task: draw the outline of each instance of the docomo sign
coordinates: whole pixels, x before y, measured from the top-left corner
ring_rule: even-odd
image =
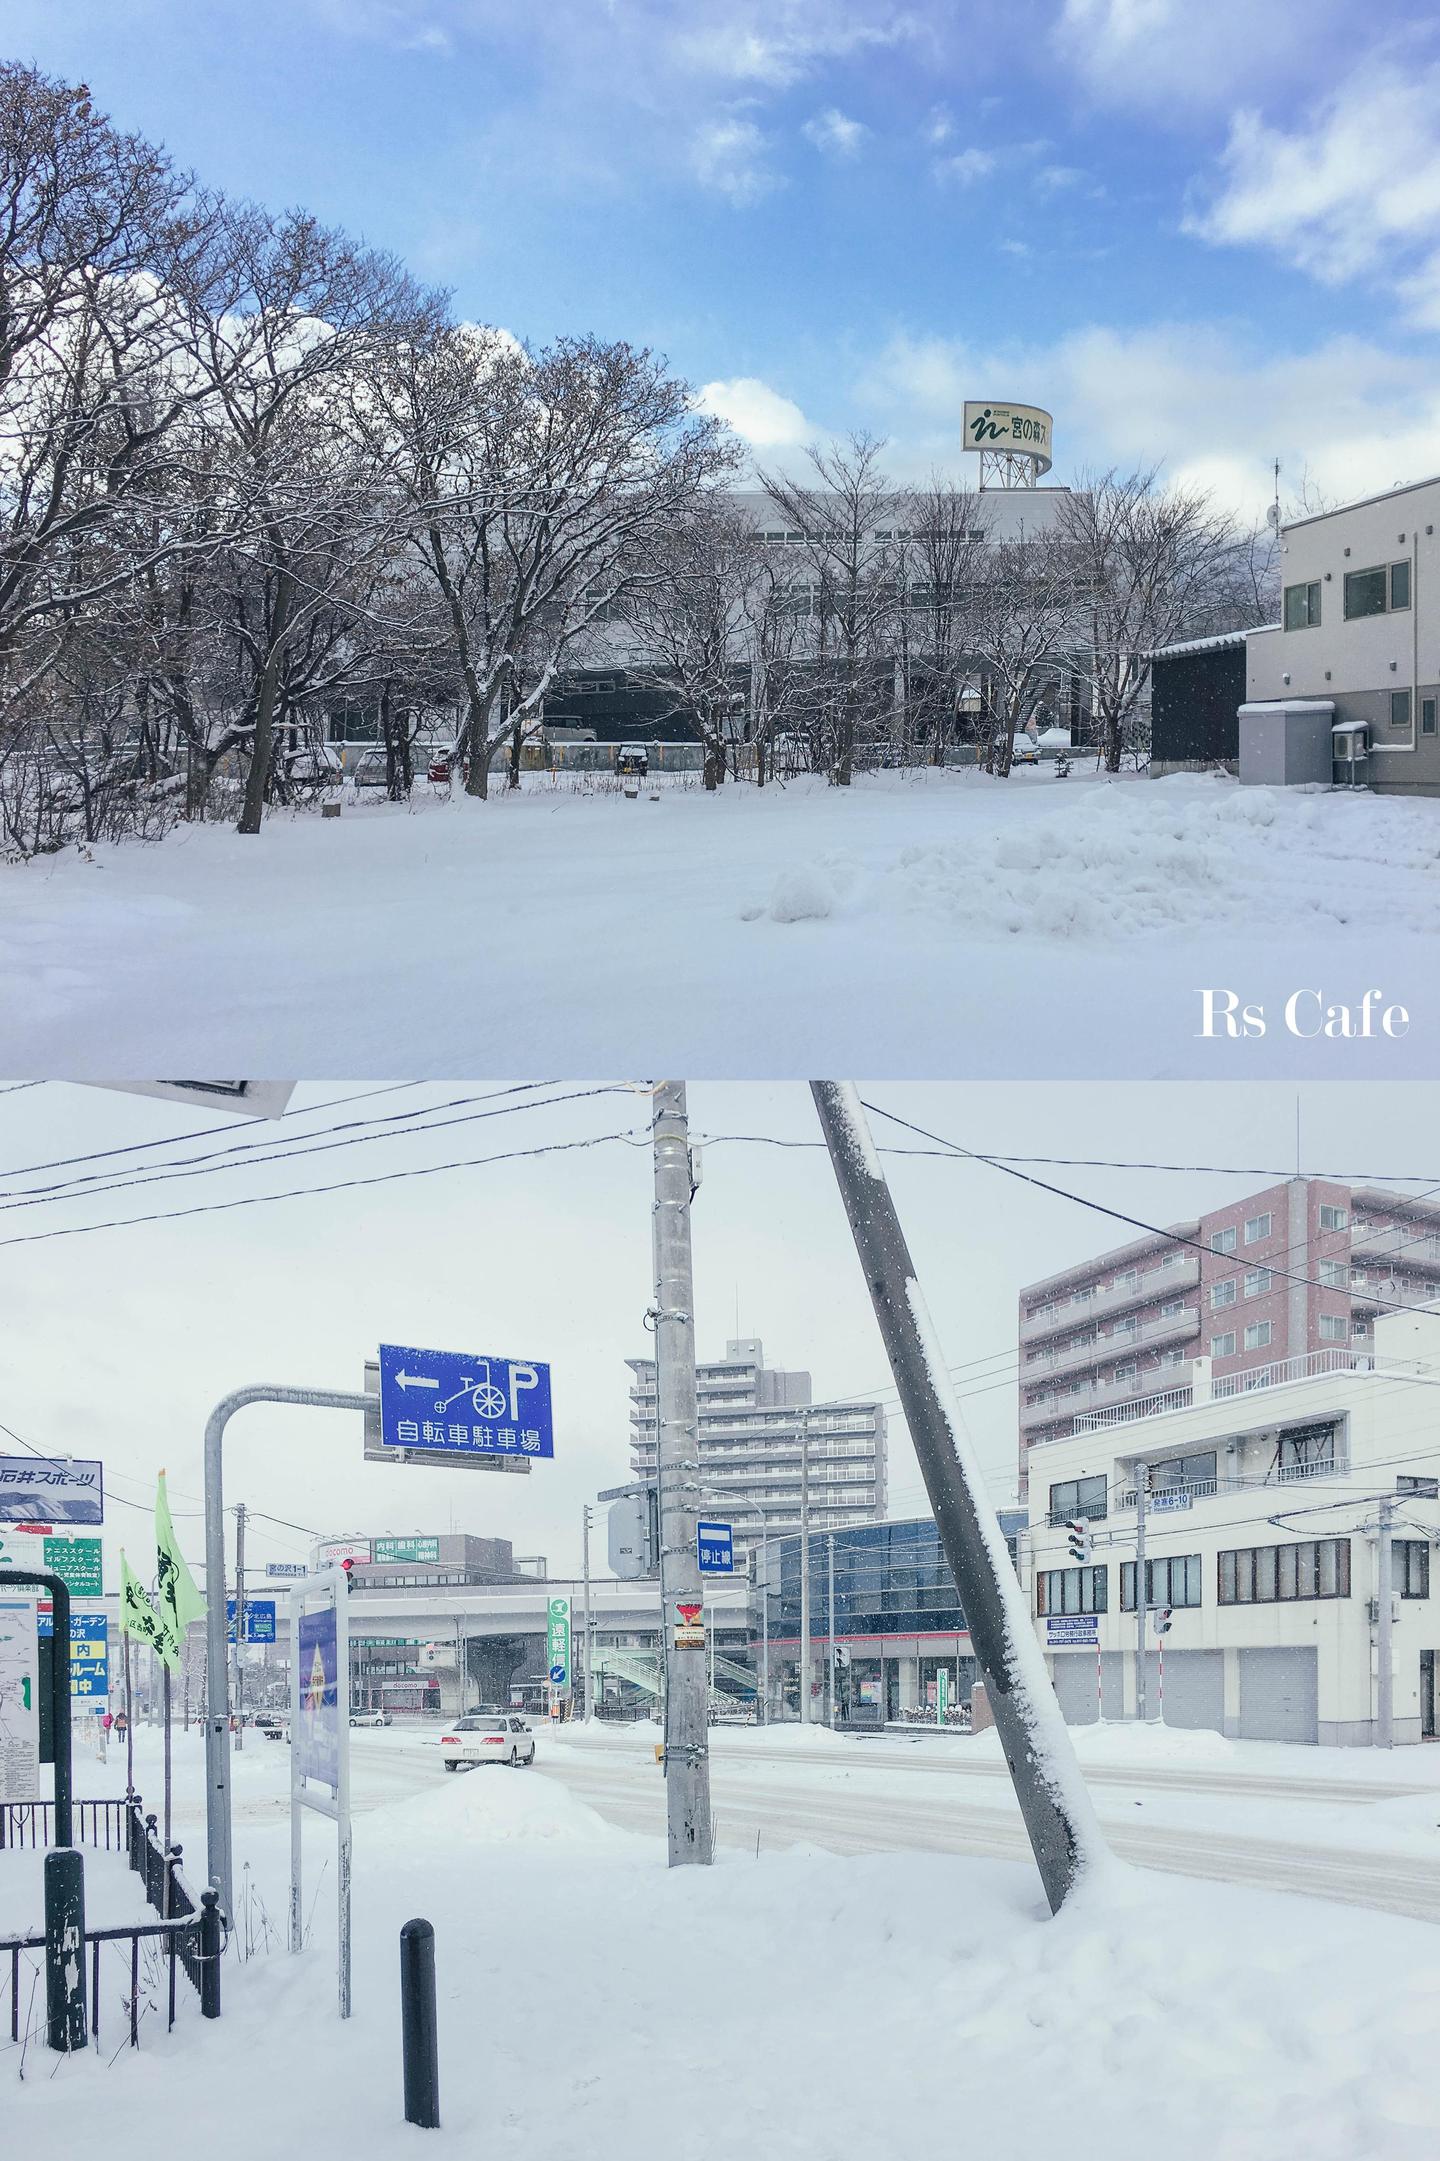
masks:
[[[1017,453],[1031,458],[1035,464],[1037,476],[1051,470],[1053,417],[1043,409],[996,402],[966,401],[964,407],[965,449],[978,452],[993,451]]]

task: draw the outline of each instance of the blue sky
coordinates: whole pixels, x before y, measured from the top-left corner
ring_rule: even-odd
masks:
[[[1042,404],[1055,412],[1058,479],[1092,464],[1157,462],[1250,509],[1267,499],[1271,457],[1283,459],[1282,487],[1353,495],[1440,468],[1440,38],[1419,7],[1334,0],[926,0],[732,0],[127,0],[9,0],[7,52],[89,85],[117,122],[152,134],[212,183],[346,225],[454,291],[460,311],[534,339],[586,329],[659,347],[767,460],[791,461],[809,438],[859,428],[887,436],[896,472],[959,471],[959,406],[966,394]]]

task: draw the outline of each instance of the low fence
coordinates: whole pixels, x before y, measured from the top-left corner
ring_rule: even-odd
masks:
[[[164,2006],[168,2032],[176,2022],[177,1968],[181,1968],[197,1992],[202,2017],[219,2017],[224,1934],[216,1891],[208,1888],[197,1897],[182,1874],[180,1845],[164,1846],[157,1834],[157,1817],[145,1815],[140,1796],[132,1794],[120,1799],[74,1801],[74,1832],[79,1846],[122,1854],[139,1876],[156,1920],[84,1929],[84,1948],[89,1952],[89,2038],[97,2044],[112,2031],[104,2012],[105,1980],[118,1990],[120,2011],[131,2046],[138,2046],[143,2016]],[[0,1978],[8,1982],[10,2042],[17,2046],[46,2031],[45,1933],[0,1938]],[[0,1849],[30,1849],[50,1845],[53,1802],[0,1802]],[[102,1962],[102,1949],[114,1945],[117,1956]]]

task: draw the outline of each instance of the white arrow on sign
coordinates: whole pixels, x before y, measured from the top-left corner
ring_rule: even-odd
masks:
[[[397,1384],[403,1388],[417,1386],[434,1391],[440,1386],[437,1378],[410,1376],[403,1369],[395,1376]]]

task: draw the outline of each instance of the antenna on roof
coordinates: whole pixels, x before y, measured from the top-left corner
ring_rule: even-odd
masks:
[[[1273,531],[1279,532],[1281,523],[1281,517],[1279,493],[1279,479],[1281,468],[1280,460],[1277,456],[1273,463],[1274,491],[1272,502],[1267,510],[1267,522]]]

